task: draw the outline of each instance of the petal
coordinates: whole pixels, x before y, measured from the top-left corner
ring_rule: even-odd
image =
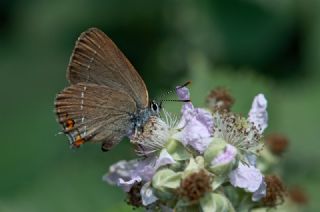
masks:
[[[264,180],[260,185],[258,189],[259,190],[257,190],[253,193],[252,200],[254,201],[258,201],[262,198],[266,196],[266,184]]]
[[[136,177],[135,177],[127,181],[123,180],[125,179],[120,178],[117,184],[117,186],[121,187],[125,192],[129,192],[133,185],[137,182],[141,182],[142,179],[138,176]]]
[[[247,154],[246,157],[248,161],[249,164],[255,167],[256,167],[257,156],[253,154]]]
[[[172,157],[167,151],[166,149],[163,149],[160,154],[159,157],[156,162],[154,168],[155,171],[160,167],[162,166],[171,164],[176,163],[174,159]]]
[[[213,132],[214,124],[212,115],[209,111],[199,108],[194,108],[191,102],[187,102],[189,103],[185,103],[182,109],[182,116],[177,128],[182,130],[172,137],[178,140],[185,145],[189,145],[193,147],[193,148],[201,153],[207,148],[211,140],[212,139],[207,139],[212,136]],[[190,96],[188,88],[185,87],[177,89],[177,94],[180,99],[189,99]]]
[[[198,152],[202,154],[208,147],[212,140],[212,138],[208,137],[207,138],[203,138],[195,139],[190,142],[189,141],[189,145],[193,147],[193,149],[197,150]]]
[[[136,168],[135,173],[136,176],[140,176],[144,182],[150,181],[153,176],[155,172],[155,168],[154,168],[156,161],[157,158],[154,156],[150,156],[152,157],[148,157],[142,160],[139,160]]]
[[[136,160],[126,161],[122,160],[113,165],[109,168],[109,172],[103,176],[103,180],[109,183],[110,184],[117,185],[118,182],[120,178],[121,178],[126,181],[132,179],[133,175],[134,177],[136,172],[136,168],[138,165],[138,161]]]
[[[194,118],[187,122],[185,126],[180,133],[180,138],[179,140],[185,145],[189,145],[193,147],[193,148],[201,153],[207,148],[211,140],[212,135],[208,127],[194,117]]]
[[[149,183],[144,184],[141,189],[140,194],[141,194],[142,204],[145,206],[149,205],[153,203],[159,199],[154,195],[154,194],[153,190],[150,185],[150,181]]]
[[[103,180],[109,183],[109,184],[116,185],[122,187],[126,185],[127,184],[132,184],[136,181],[134,180],[140,179],[139,182],[142,181],[147,181],[151,180],[151,179],[154,174],[155,170],[154,165],[156,162],[156,157],[150,157],[143,160],[120,161],[117,163],[111,166],[108,173],[103,176]]]
[[[235,170],[231,171],[229,175],[230,183],[235,187],[239,187],[244,189],[250,192],[255,192],[260,186],[263,180],[263,177],[259,169],[258,169],[253,166],[249,165],[249,166],[244,164],[240,162],[238,166]]]
[[[180,100],[189,100],[190,98],[190,93],[188,88],[186,87],[177,86],[176,88],[176,92]]]
[[[213,133],[214,124],[213,117],[211,113],[211,112],[208,111],[204,109],[198,108],[196,108],[195,111],[196,115],[196,119],[204,125],[210,133]]]
[[[225,149],[219,154],[217,156],[211,163],[213,165],[221,165],[229,163],[234,159],[237,153],[237,149],[233,146],[229,144],[227,144]]]
[[[253,122],[255,126],[259,129],[260,129],[260,133],[261,133],[266,129],[268,120],[267,105],[267,101],[264,95],[263,94],[259,94],[254,98],[251,109],[249,112],[249,116],[248,118],[250,122]]]

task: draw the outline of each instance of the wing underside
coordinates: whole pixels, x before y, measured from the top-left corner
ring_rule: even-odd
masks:
[[[145,108],[148,104],[148,93],[144,82],[138,73],[128,60],[107,35],[97,28],[91,28],[81,34],[77,41],[72,55],[70,61],[67,72],[67,78],[71,84],[83,83],[91,83],[108,86],[108,87],[120,90],[131,96],[135,101],[139,108]]]
[[[134,114],[136,110],[136,105],[134,100],[125,93],[108,87],[94,84],[82,83],[77,83],[79,84],[72,85],[63,90],[56,98],[55,105],[58,121],[63,125],[64,133],[68,135],[72,146],[77,147],[89,140],[103,142],[109,149],[120,141],[131,130],[132,126],[130,119],[132,114]]]

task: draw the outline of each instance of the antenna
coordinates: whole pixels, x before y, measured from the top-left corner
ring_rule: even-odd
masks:
[[[190,80],[188,81],[182,85],[178,86],[174,89],[170,90],[162,95],[160,97],[160,104],[159,103],[160,108],[162,107],[162,103],[165,102],[191,102],[191,100],[189,99],[185,100],[173,99],[161,99],[162,98],[174,92],[179,89],[183,88],[189,85],[190,83],[191,85],[191,81]]]

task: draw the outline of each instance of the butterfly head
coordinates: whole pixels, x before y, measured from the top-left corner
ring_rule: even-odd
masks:
[[[158,103],[157,101],[153,100],[150,102],[150,110],[152,115],[159,115],[160,112],[162,108],[162,104],[161,103],[163,102]]]

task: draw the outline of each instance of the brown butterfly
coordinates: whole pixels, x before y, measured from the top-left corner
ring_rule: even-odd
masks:
[[[141,128],[151,116],[159,116],[160,109],[161,105],[154,101],[149,102],[148,92],[144,82],[138,73],[128,60],[107,35],[97,28],[91,28],[81,34],[76,43],[75,47],[71,56],[67,71],[67,78],[71,85],[56,96],[55,107],[58,118],[58,122],[63,125],[63,131],[69,138],[71,146],[76,148],[88,141],[98,142],[102,142],[102,150],[106,151],[110,149],[121,141],[123,137],[131,135]]]

